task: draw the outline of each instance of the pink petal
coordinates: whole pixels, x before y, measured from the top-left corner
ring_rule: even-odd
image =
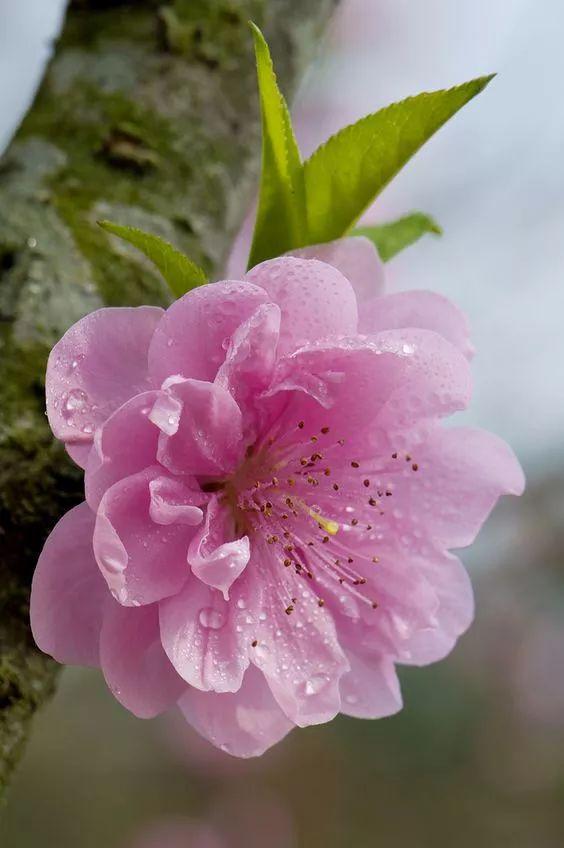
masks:
[[[158,386],[171,375],[179,375],[188,378],[213,381],[220,366],[225,358],[225,352],[233,333],[260,305],[268,300],[266,293],[256,286],[243,282],[226,281],[199,287],[189,292],[177,301],[168,309],[155,334],[149,352],[150,372]]]
[[[34,638],[40,649],[62,663],[99,666],[99,636],[102,623],[102,612],[104,603],[108,598],[107,588],[99,572],[92,549],[92,537],[94,526],[94,516],[86,504],[82,503],[65,514],[50,534],[40,555],[33,579],[31,597],[31,625]]]
[[[251,661],[261,669],[276,700],[288,718],[295,724],[302,727],[329,721],[341,710],[339,680],[349,667],[345,654],[341,649],[331,614],[318,605],[318,599],[306,583],[298,588],[295,581],[286,587],[281,580],[281,564],[266,544],[257,550],[258,544],[253,547],[254,597],[249,594],[248,606],[255,619],[252,629],[256,643],[251,649]]]
[[[357,236],[339,239],[331,242],[311,246],[291,251],[289,255],[304,259],[317,259],[338,269],[351,284],[354,290],[359,304],[379,295],[383,292],[385,284],[385,276],[384,265],[373,243],[364,236]],[[360,315],[364,314],[360,308]]]
[[[360,656],[349,650],[347,654],[351,668],[342,678],[340,684],[342,701],[343,705],[341,711],[345,714],[353,717],[374,719],[392,715],[401,710],[403,705],[399,683],[393,661],[387,656],[376,657]]]
[[[270,421],[284,421],[288,440],[308,442],[313,435],[318,441],[316,445],[322,453],[331,449],[331,463],[348,465],[361,457],[373,457],[396,450],[408,433],[413,439],[418,430],[424,430],[430,421],[465,407],[469,401],[471,381],[468,363],[456,348],[433,332],[422,330],[396,330],[365,338],[349,338],[305,347],[280,361],[272,386],[264,395],[265,414]],[[344,440],[343,450],[339,453],[336,446],[340,440]],[[320,433],[329,427],[327,437]],[[296,426],[303,421],[302,430]]]
[[[210,588],[192,576],[180,592],[160,603],[160,624],[162,644],[173,665],[186,682],[200,690],[219,692],[235,692],[240,688],[245,670],[248,666],[248,640],[244,627],[239,623],[243,616],[235,604],[226,602],[219,591]]]
[[[171,379],[163,384],[165,389],[156,402],[148,418],[161,430],[157,454],[158,461],[175,474],[206,475],[224,474],[234,469],[241,457],[243,449],[241,412],[236,402],[227,390],[216,384],[193,379]]]
[[[246,672],[240,689],[235,693],[220,694],[204,692],[189,688],[179,701],[179,706],[188,722],[203,736],[216,746],[235,756],[245,758],[259,756],[283,738],[294,726],[283,713],[272,696],[263,676],[257,669],[250,667]]]
[[[65,446],[66,451],[71,458],[80,468],[85,469],[87,464],[92,446],[90,442],[86,443],[67,443]]]
[[[99,506],[94,533],[94,552],[99,566],[113,595],[122,605],[135,606],[149,604],[180,591],[190,573],[187,562],[187,550],[195,529],[182,521],[171,524],[155,523],[155,487],[150,484],[161,483],[161,497],[163,492],[162,485],[167,482],[158,466],[152,466],[144,471],[117,482],[105,494]],[[186,489],[185,499],[190,502],[190,491]]]
[[[465,568],[457,557],[451,554],[429,556],[422,568],[427,580],[433,582],[439,603],[435,616],[434,625],[416,631],[402,643],[398,659],[401,663],[422,666],[442,659],[450,653],[458,639],[469,628],[474,616],[474,601],[471,583]]]
[[[96,429],[111,413],[132,396],[151,388],[147,372],[148,365],[147,356],[150,341],[163,314],[162,309],[155,307],[105,308],[91,313],[74,324],[54,347],[48,359],[46,383],[47,412],[52,431],[58,439],[75,443],[90,442]]]
[[[159,430],[149,419],[148,414],[160,393],[155,390],[134,396],[115,411],[95,434],[93,447],[87,463],[85,477],[85,488],[86,498],[92,509],[96,509],[105,491],[118,481],[156,463]]]
[[[233,521],[229,507],[221,505],[215,495],[207,506],[205,523],[197,533],[191,543],[188,554],[188,561],[195,576],[210,587],[218,589],[222,592],[225,600],[229,600],[229,590],[234,581],[241,575],[250,558],[250,545],[248,536],[231,540],[233,533]]]
[[[150,500],[149,514],[153,522],[161,525],[184,524],[190,526],[196,526],[202,523],[203,517],[203,510],[194,503],[202,504],[204,497],[194,480],[192,488],[188,488],[186,477],[182,481],[169,477],[161,476],[149,482]]]
[[[264,262],[254,268],[247,274],[246,279],[266,290],[270,299],[280,306],[282,317],[278,351],[280,355],[294,350],[304,343],[339,335],[350,335],[357,331],[358,313],[355,294],[350,283],[336,268],[316,260],[305,260],[287,256]]]
[[[413,451],[412,459],[417,463],[417,474],[404,469],[405,479],[398,480],[394,492],[394,505],[406,516],[413,516],[429,537],[442,548],[458,548],[471,544],[500,496],[504,494],[520,495],[524,487],[524,476],[518,461],[509,446],[495,435],[479,429],[434,427],[426,440]],[[406,532],[405,522],[402,518],[400,532]]]
[[[251,317],[238,328],[234,334],[224,363],[219,370],[216,379],[216,383],[228,390],[251,421],[253,420],[253,402],[257,395],[269,385],[274,370],[280,329],[280,309],[275,303],[262,304]]]
[[[157,605],[138,608],[126,608],[112,601],[105,614],[100,641],[100,656],[103,673],[107,684],[118,701],[139,718],[151,718],[165,711],[177,701],[187,686],[175,672],[164,652],[160,643]]]
[[[450,301],[441,295],[428,291],[406,291],[372,299],[363,304],[359,311],[359,331],[368,334],[375,334],[383,330],[410,328],[420,328],[434,331],[458,348],[466,358],[471,358],[474,352],[470,339],[468,322],[464,313]]]

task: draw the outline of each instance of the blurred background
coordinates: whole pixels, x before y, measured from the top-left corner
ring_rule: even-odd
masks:
[[[563,144],[564,6],[555,0],[345,0],[295,101],[294,112],[302,148],[307,154],[331,132],[363,114],[420,90],[440,88],[495,70],[499,75],[486,92],[460,114],[410,163],[369,213],[369,221],[387,220],[415,209],[431,213],[445,229],[443,238],[427,238],[388,265],[391,289],[431,288],[453,298],[469,314],[476,348],[474,404],[464,419],[497,432],[512,444],[526,469],[529,489],[523,499],[501,503],[473,549],[463,554],[477,593],[477,621],[449,658],[435,667],[401,671],[406,708],[399,716],[373,723],[342,718],[329,725],[296,732],[258,761],[237,761],[209,747],[173,716],[149,723],[134,719],[113,700],[95,671],[65,670],[56,698],[40,715],[0,824],[1,848],[56,845],[60,848],[254,848],[258,846],[324,848],[511,846],[515,848],[554,848],[564,845],[564,336],[564,171],[561,160]],[[0,147],[6,146],[32,96],[62,17],[61,0],[0,0]]]

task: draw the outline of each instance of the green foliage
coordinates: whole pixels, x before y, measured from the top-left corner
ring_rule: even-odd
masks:
[[[351,235],[368,237],[375,245],[383,262],[387,262],[402,250],[416,242],[424,235],[430,233],[437,235],[442,235],[442,228],[429,216],[420,212],[414,212],[394,221],[380,225],[356,228]]]
[[[99,221],[99,226],[108,232],[126,241],[136,247],[158,268],[175,297],[180,297],[191,289],[208,282],[205,272],[187,257],[166,241],[157,236],[145,232],[133,227],[123,226],[107,221]]]
[[[262,166],[258,208],[249,263],[249,268],[262,261],[308,243],[305,204],[304,172],[287,105],[279,89],[268,46],[261,32],[255,25],[251,24],[254,39],[262,120]]]
[[[421,94],[391,105],[341,130],[318,149],[304,165],[309,243],[325,242],[344,236],[390,181],[423,144],[451,117],[488,84],[493,76],[485,76],[450,89]]]

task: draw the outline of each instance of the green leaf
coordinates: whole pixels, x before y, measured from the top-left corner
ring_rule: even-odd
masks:
[[[473,80],[451,89],[422,94],[391,105],[340,131],[319,148],[304,164],[307,211],[310,243],[326,242],[343,236],[390,181],[423,144],[451,117],[489,83],[493,75]]]
[[[287,105],[279,89],[268,46],[260,30],[251,22],[255,49],[262,120],[262,166],[258,208],[249,262],[249,268],[262,261],[308,243],[306,222],[304,175],[298,146],[294,134]]]
[[[205,272],[187,257],[162,238],[133,227],[119,225],[109,221],[99,221],[98,225],[106,231],[128,242],[140,250],[158,268],[175,297],[180,297],[191,289],[208,282]]]
[[[375,245],[383,262],[387,262],[402,250],[416,242],[424,235],[430,233],[437,235],[442,235],[442,228],[429,216],[420,212],[414,212],[394,221],[380,225],[356,228],[351,234],[355,236],[364,236],[370,239]]]

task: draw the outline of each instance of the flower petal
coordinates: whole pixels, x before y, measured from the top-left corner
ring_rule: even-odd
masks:
[[[428,556],[421,569],[426,579],[434,585],[438,600],[438,605],[433,626],[425,627],[415,631],[403,642],[397,660],[404,664],[423,666],[442,659],[450,653],[460,636],[468,629],[474,617],[474,598],[470,579],[466,570],[458,558],[451,554]]]
[[[149,361],[150,373],[158,386],[172,374],[202,380],[212,381],[225,358],[225,350],[233,333],[260,305],[268,300],[266,293],[256,286],[245,282],[224,281],[195,288],[170,306],[156,331],[149,350]]]
[[[163,384],[164,390],[156,401],[149,418],[161,431],[159,438],[157,457],[160,463],[175,474],[212,475],[224,474],[234,469],[243,454],[241,410],[229,392],[217,384],[193,379],[171,379]]]
[[[189,481],[185,478],[181,481],[177,479],[163,476],[151,480],[149,484],[150,498],[149,514],[154,523],[162,525],[182,524],[190,526],[196,526],[202,523],[203,511],[196,503],[201,504],[205,498],[194,480],[192,489],[187,486]]]
[[[263,672],[274,697],[288,718],[300,727],[327,722],[337,715],[341,707],[339,680],[349,667],[346,657],[341,649],[331,613],[319,606],[317,597],[306,584],[298,588],[295,581],[287,584],[281,578],[281,565],[268,545],[253,545],[254,594],[248,593],[247,606],[254,616],[251,660]],[[251,580],[248,566],[246,576]]]
[[[99,665],[99,636],[102,623],[103,604],[108,598],[107,588],[101,576],[93,555],[92,538],[95,517],[85,502],[64,515],[50,534],[40,555],[33,579],[31,597],[31,625],[34,638],[40,649],[62,663],[95,666]]]
[[[156,462],[159,430],[150,420],[148,415],[158,396],[159,391],[151,391],[136,395],[116,410],[95,434],[94,443],[85,469],[85,488],[86,498],[92,509],[96,510],[104,493],[116,482],[140,471]]]
[[[271,300],[279,305],[282,314],[279,345],[279,355],[295,350],[304,343],[339,335],[349,335],[357,331],[358,315],[356,299],[351,283],[335,268],[317,260],[306,260],[288,256],[266,261],[255,267],[246,275],[246,279],[265,289]]]
[[[51,428],[58,439],[74,443],[90,442],[96,429],[111,413],[132,396],[150,388],[147,356],[150,342],[164,311],[156,307],[133,308],[105,308],[90,313],[73,325],[53,348],[48,361],[46,379],[47,412]]]
[[[427,330],[396,330],[381,333],[374,337],[350,338],[304,347],[280,362],[271,387],[263,396],[264,416],[274,424],[282,421],[287,431],[286,440],[306,443],[313,437],[320,452],[331,450],[331,462],[338,467],[364,456],[369,458],[397,450],[408,435],[415,440],[419,431],[425,431],[431,421],[465,407],[470,399],[471,381],[468,363],[458,350],[437,334]],[[338,440],[344,441],[343,452],[335,452]]]
[[[91,442],[83,443],[69,443],[71,442],[65,444],[65,448],[68,454],[75,463],[77,465],[84,470],[87,464],[92,446]]]
[[[405,520],[412,516],[431,539],[442,548],[459,548],[471,544],[500,496],[504,494],[520,495],[524,487],[524,476],[518,461],[509,446],[495,435],[482,430],[464,427],[443,429],[437,426],[432,429],[425,441],[412,452],[418,468],[416,475],[404,470],[405,477],[398,479],[394,491],[394,505],[402,513],[400,532],[406,532]]]
[[[160,624],[162,644],[173,665],[186,682],[200,690],[219,692],[235,692],[240,688],[244,673],[249,663],[246,633],[242,626],[237,630],[238,621],[242,616],[235,604],[226,602],[220,592],[207,586],[192,576],[181,591],[160,603]]]
[[[387,656],[376,657],[361,656],[352,651],[348,651],[347,655],[351,668],[341,679],[340,685],[342,701],[342,713],[353,717],[374,719],[392,715],[402,709],[403,703],[399,683],[393,661]]]
[[[228,509],[219,502],[215,495],[207,506],[205,522],[192,540],[188,554],[188,561],[195,576],[210,587],[218,589],[222,592],[225,600],[229,600],[229,590],[234,581],[241,575],[250,558],[250,545],[248,536],[231,540],[233,533],[233,520]]]
[[[237,329],[232,338],[225,361],[219,370],[215,382],[229,391],[236,401],[248,420],[248,430],[254,418],[254,402],[257,395],[269,385],[275,367],[280,328],[280,309],[274,302],[262,305]]]
[[[465,357],[471,358],[474,352],[470,339],[469,325],[465,314],[449,300],[439,294],[427,290],[401,292],[371,299],[362,305],[359,311],[359,332],[372,335],[384,330],[411,328],[425,329],[434,331],[458,348]]]
[[[332,266],[341,272],[346,279],[350,282],[355,292],[358,303],[362,304],[372,298],[382,294],[385,284],[385,277],[384,264],[381,259],[374,244],[364,236],[356,236],[339,239],[331,242],[311,246],[291,251],[289,255],[304,259],[316,259]],[[359,311],[362,316],[362,307]]]
[[[155,488],[151,492],[151,485],[163,481],[162,469],[156,465],[114,484],[105,494],[99,506],[94,533],[94,552],[99,566],[114,597],[123,605],[134,606],[149,604],[180,591],[190,573],[187,562],[187,550],[195,529],[182,521],[167,525],[153,521]],[[190,503],[192,494],[186,489],[185,502]]]
[[[284,714],[274,699],[261,672],[253,667],[249,667],[246,672],[240,689],[235,693],[220,694],[204,692],[191,688],[179,699],[179,706],[188,722],[203,736],[216,746],[235,756],[245,758],[259,756],[283,738],[294,726]]]
[[[151,718],[165,711],[177,701],[186,688],[185,682],[177,675],[165,654],[160,643],[157,605],[138,608],[125,608],[112,600],[105,614],[100,641],[100,656],[103,673],[107,684],[118,701],[139,718]]]

